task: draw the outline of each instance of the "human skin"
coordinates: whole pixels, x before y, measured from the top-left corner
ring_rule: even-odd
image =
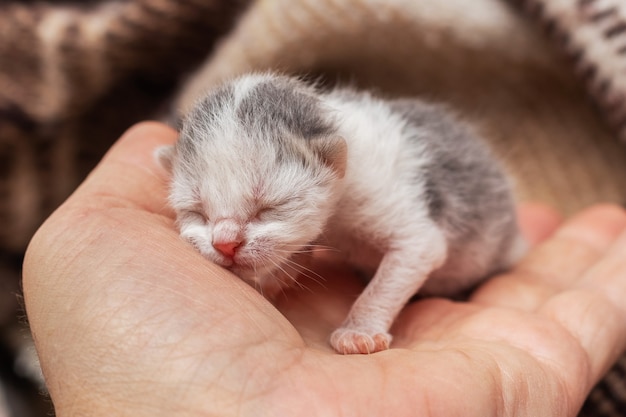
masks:
[[[303,280],[304,289],[289,290],[273,305],[232,274],[206,260],[178,236],[167,202],[167,174],[152,160],[155,147],[175,141],[177,133],[157,123],[143,123],[126,133],[77,191],[47,220],[30,243],[24,266],[24,288],[26,308],[48,388],[58,416],[366,416],[478,417],[495,416],[575,416],[589,391],[626,347],[626,215],[621,208],[605,205],[583,211],[559,226],[559,216],[543,206],[520,207],[520,225],[534,248],[514,270],[486,282],[465,303],[432,297],[409,304],[394,323],[392,349],[370,355],[337,355],[327,343],[329,335],[340,324],[363,285],[350,268],[321,257],[315,269],[324,279]]]

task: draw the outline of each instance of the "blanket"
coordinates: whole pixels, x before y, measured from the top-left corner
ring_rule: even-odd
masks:
[[[446,102],[479,128],[515,179],[518,199],[546,202],[569,214],[595,202],[626,202],[626,60],[626,4],[619,0],[378,0],[126,0],[55,1],[41,2],[23,0],[0,4],[0,252],[0,279],[15,289],[21,256],[33,232],[79,183],[124,129],[136,122],[174,109],[182,115],[199,96],[224,80],[249,71],[272,69],[313,78],[327,85],[346,84],[372,89],[388,97],[415,96]],[[626,407],[624,381],[626,362],[623,358],[591,394],[580,415],[585,416],[619,416]],[[0,318],[0,324],[12,321],[11,317]]]

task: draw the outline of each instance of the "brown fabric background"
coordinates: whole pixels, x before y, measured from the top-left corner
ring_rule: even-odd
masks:
[[[10,306],[0,322],[6,328],[13,326],[20,258],[30,237],[46,216],[70,193],[123,130],[136,121],[166,113],[173,98],[174,108],[184,111],[201,92],[227,78],[252,70],[274,69],[316,78],[327,84],[346,83],[373,89],[388,96],[418,96],[447,102],[480,128],[516,179],[519,199],[546,202],[569,214],[598,201],[626,202],[626,148],[617,138],[623,134],[625,78],[624,57],[626,6],[620,0],[536,0],[507,2],[499,0],[367,0],[258,0],[246,8],[246,0],[121,0],[74,2],[21,2],[0,3],[0,280],[10,290],[0,292],[0,305]],[[626,416],[625,362],[621,361],[592,393],[581,416]],[[194,76],[186,78],[206,58]]]

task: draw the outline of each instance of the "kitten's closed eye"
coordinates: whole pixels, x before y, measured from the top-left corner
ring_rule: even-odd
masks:
[[[258,209],[257,210],[253,217],[254,220],[261,220],[259,221],[267,220],[272,217],[275,216],[276,212],[275,207],[271,207],[267,206],[268,207],[262,207]]]
[[[273,202],[259,207],[256,212],[253,218],[257,220],[271,220],[282,219],[294,210],[293,204],[296,200],[296,198],[289,198],[284,200]]]
[[[202,211],[197,209],[189,209],[191,210],[186,210],[182,211],[179,215],[185,216],[187,219],[192,220],[197,222],[208,223],[209,219],[207,215]]]

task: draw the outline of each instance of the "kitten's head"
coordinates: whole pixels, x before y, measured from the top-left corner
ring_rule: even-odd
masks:
[[[239,79],[218,89],[199,102],[184,121],[177,145],[158,149],[158,159],[172,174],[170,202],[175,210],[181,235],[192,244],[208,259],[231,270],[258,289],[271,291],[281,286],[285,278],[276,278],[284,269],[290,269],[291,256],[300,251],[319,236],[333,210],[338,180],[343,177],[346,161],[346,143],[337,133],[332,120],[313,90],[296,80],[270,75],[251,75]]]

